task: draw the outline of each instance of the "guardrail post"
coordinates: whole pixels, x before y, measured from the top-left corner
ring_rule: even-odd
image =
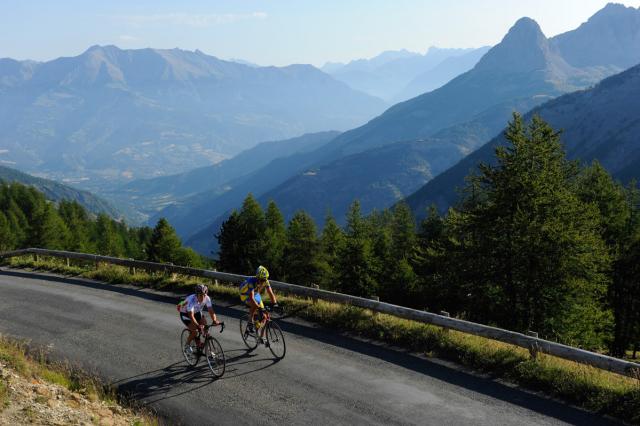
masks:
[[[172,281],[176,281],[177,279],[177,273],[176,273],[172,271],[170,276],[170,280]],[[173,266],[173,263],[169,262],[168,263],[169,266]],[[166,274],[166,270],[165,268],[165,272]]]
[[[65,257],[65,262],[67,267],[70,267],[70,259],[69,257]]]
[[[34,262],[38,262],[38,254],[35,254],[34,252],[33,257]]]
[[[450,318],[450,313],[446,311],[440,311],[440,315],[445,317]],[[449,329],[445,327],[443,327],[442,330],[444,333],[448,333],[449,331]]]
[[[373,295],[375,296],[371,296],[367,297],[371,300],[380,302],[379,301],[379,296],[377,296]],[[379,313],[378,312],[374,310],[373,312],[373,316],[376,317],[378,317]]]
[[[132,276],[133,275],[136,273],[136,269],[135,266],[131,265],[129,268],[129,272]],[[129,258],[128,259],[128,260],[132,261],[135,259]]]
[[[311,288],[318,290],[319,289],[319,285],[315,284],[311,284]],[[313,297],[312,299],[312,303],[315,304],[317,303],[318,299],[317,297]]]
[[[539,351],[539,346],[537,342],[533,342],[529,347],[529,349],[530,355],[532,359],[537,359],[537,358]],[[527,331],[527,335],[536,338],[538,338],[538,333],[533,331]]]

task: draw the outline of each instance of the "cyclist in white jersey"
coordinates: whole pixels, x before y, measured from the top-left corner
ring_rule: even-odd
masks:
[[[189,296],[177,306],[181,321],[188,327],[191,332],[186,343],[186,347],[189,347],[190,343],[196,336],[198,328],[202,332],[207,322],[205,316],[201,314],[206,305],[209,314],[214,325],[220,324],[213,309],[211,298],[207,295],[208,289],[204,284],[198,284],[195,289],[195,293]],[[204,343],[198,341],[198,348]]]

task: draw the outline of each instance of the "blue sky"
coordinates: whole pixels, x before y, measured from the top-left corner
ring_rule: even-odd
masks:
[[[424,53],[429,46],[450,47],[475,47],[496,44],[519,17],[528,16],[538,21],[547,36],[552,36],[575,28],[608,2],[597,0],[395,0],[391,1],[373,0],[212,0],[206,1],[184,0],[112,0],[98,1],[76,0],[58,1],[46,0],[0,0],[0,56],[21,59],[49,60],[61,56],[74,56],[96,44],[114,44],[122,48],[139,48],[143,47],[197,49],[222,58],[240,58],[264,65],[283,65],[293,63],[309,63],[321,65],[328,61],[340,61],[373,56],[384,50],[407,49]],[[622,1],[626,6],[640,7],[640,0]]]

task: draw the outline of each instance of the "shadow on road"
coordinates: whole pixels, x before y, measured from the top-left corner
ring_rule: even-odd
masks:
[[[111,382],[125,398],[137,401],[144,406],[148,405],[196,391],[213,383],[218,380],[227,380],[253,373],[268,368],[277,362],[273,359],[260,357],[256,354],[251,353],[245,349],[234,349],[225,352],[226,358],[226,371],[222,378],[216,380],[212,375],[207,365],[202,358],[196,367],[191,367],[183,360],[175,362],[165,367],[153,370]]]
[[[201,363],[195,367],[188,366],[185,361],[180,361],[171,364],[163,368],[150,371],[134,376],[116,381],[110,384],[117,386],[118,390],[125,398],[129,398],[137,401],[144,405],[152,404],[167,399],[177,397],[184,394],[198,390],[216,381],[212,376],[206,363]]]
[[[286,320],[282,319],[278,322],[286,333],[302,337],[379,359],[451,384],[543,414],[571,424],[582,425],[587,424],[614,425],[619,423],[548,398],[502,384],[490,378],[481,377],[378,344],[365,341],[322,328],[313,326],[296,319]],[[205,363],[194,368],[188,367],[185,362],[177,362],[164,368],[147,372],[140,375],[123,379],[112,383],[131,396],[148,404],[187,393],[208,385],[214,382]],[[12,270],[0,269],[0,275],[4,275],[63,283],[110,291],[159,302],[172,304],[176,303],[176,298],[128,287],[98,283],[90,280],[55,276]],[[273,358],[257,358],[258,354],[249,352],[244,349],[235,349],[224,352],[228,355],[226,372],[222,379],[231,379],[270,367],[276,363]],[[245,314],[244,308],[218,305],[215,311],[227,317],[238,319]]]

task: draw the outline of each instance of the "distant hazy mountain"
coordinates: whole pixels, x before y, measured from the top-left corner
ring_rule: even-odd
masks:
[[[34,187],[44,194],[47,199],[56,202],[63,200],[72,201],[76,201],[89,211],[95,214],[104,213],[116,219],[123,217],[122,213],[107,201],[86,191],[78,190],[51,180],[35,177],[11,168],[0,166],[0,182],[16,182]]]
[[[218,59],[198,51],[142,49],[138,50],[122,50],[112,46],[95,46],[78,56],[40,63],[0,59],[0,159],[12,161],[21,169],[71,178],[129,179],[133,177],[149,177],[184,171],[234,155],[264,140],[282,139],[312,131],[349,128],[361,124],[384,108],[383,101],[354,90],[310,65],[293,65],[285,67],[254,67]]]
[[[596,159],[617,178],[626,183],[631,179],[640,179],[640,66],[636,66],[626,71],[604,80],[594,88],[569,94],[546,103],[530,112],[524,119],[529,120],[533,114],[538,114],[555,128],[563,130],[561,138],[569,158],[578,159],[588,163]],[[414,212],[424,215],[427,207],[434,203],[443,210],[457,202],[458,196],[456,189],[464,186],[464,178],[471,173],[477,173],[477,166],[480,162],[495,163],[495,147],[506,142],[501,134],[431,181],[406,199]]]
[[[337,79],[358,90],[389,101],[395,100],[411,81],[419,75],[432,69],[447,59],[469,53],[475,49],[443,49],[432,47],[423,55],[404,50],[398,51],[387,51],[371,59],[361,59],[353,61],[345,65],[330,63],[324,66],[323,69]],[[412,97],[422,92],[416,92]],[[459,74],[454,74],[452,78]]]
[[[401,102],[431,91],[443,86],[454,78],[472,69],[491,47],[482,47],[460,55],[447,58],[434,67],[422,73],[409,82],[405,88],[394,98],[394,102]]]
[[[557,36],[552,39],[552,43],[559,51],[567,62],[573,66],[579,67],[598,66],[605,64],[610,64],[625,69],[640,63],[640,10],[618,4],[610,3],[577,29]]]
[[[394,51],[385,51],[370,59],[359,59],[353,60],[348,63],[329,62],[320,68],[323,71],[330,74],[337,73],[344,73],[360,71],[364,71],[369,72],[373,71],[379,67],[396,60],[422,56],[420,53],[409,51],[405,49]]]
[[[174,223],[178,223],[179,219],[173,216],[180,207],[172,206],[166,211],[158,211],[169,205],[190,205],[197,198],[217,204],[217,202],[212,202],[215,197],[233,188],[234,183],[264,167],[277,158],[290,156],[294,154],[312,151],[336,137],[340,132],[330,131],[305,135],[281,141],[264,142],[233,157],[211,166],[202,167],[180,174],[133,181],[113,191],[106,192],[105,196],[133,206],[144,213],[151,216],[167,217]],[[212,208],[198,206],[196,209],[213,214]],[[152,222],[156,221],[158,217],[153,217]],[[204,225],[195,223],[195,227]],[[196,195],[204,193],[208,195]]]

